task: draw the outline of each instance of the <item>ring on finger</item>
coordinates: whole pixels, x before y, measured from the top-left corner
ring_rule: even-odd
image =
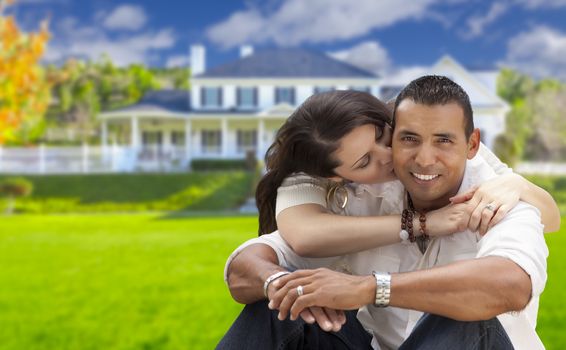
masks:
[[[490,203],[488,204],[483,208],[493,212],[495,211],[495,207],[493,203]]]
[[[302,296],[304,293],[304,291],[303,286],[299,285],[296,289],[298,296]]]

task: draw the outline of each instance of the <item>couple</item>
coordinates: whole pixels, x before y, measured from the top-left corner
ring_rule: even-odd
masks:
[[[394,107],[393,129],[389,129],[390,109],[372,96],[360,92],[338,91],[313,96],[303,103],[281,129],[267,156],[267,173],[258,186],[257,194],[260,211],[260,234],[280,230],[249,241],[235,251],[227,262],[226,277],[233,297],[247,306],[217,348],[342,348],[346,349],[435,348],[517,348],[534,349],[543,347],[535,331],[538,298],[545,285],[547,248],[544,242],[542,220],[548,232],[558,228],[559,220],[555,204],[546,192],[513,174],[479,143],[479,130],[474,129],[471,107],[467,94],[456,84],[444,77],[426,76],[413,81],[399,94]],[[357,318],[341,310],[358,310]]]

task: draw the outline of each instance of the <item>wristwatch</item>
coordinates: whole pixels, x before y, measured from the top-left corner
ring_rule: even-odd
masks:
[[[379,307],[384,307],[388,306],[390,301],[391,287],[391,275],[388,273],[379,272],[373,271],[372,273],[376,280],[376,290],[374,306]]]

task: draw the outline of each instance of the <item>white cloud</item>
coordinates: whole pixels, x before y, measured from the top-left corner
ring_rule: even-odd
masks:
[[[527,8],[533,9],[536,8],[553,8],[566,7],[566,0],[516,0],[517,3]]]
[[[498,2],[494,2],[491,6],[488,12],[483,16],[474,16],[469,18],[467,22],[468,27],[466,31],[461,33],[464,38],[474,38],[482,35],[486,26],[492,23],[505,13],[506,13],[508,9],[508,5]]]
[[[329,55],[335,58],[346,62],[372,72],[382,75],[390,69],[391,65],[391,60],[386,49],[381,46],[377,41],[367,41],[345,50],[330,52]]]
[[[505,60],[501,64],[506,65],[538,77],[554,77],[566,80],[566,53],[566,33],[561,32],[545,26],[538,26],[526,32],[521,33],[510,39],[507,45],[507,52]]]
[[[286,0],[277,9],[261,12],[259,8],[251,7],[245,10],[235,12],[225,20],[206,29],[206,36],[214,43],[225,48],[230,48],[244,44],[254,44],[272,42],[282,46],[297,45],[303,43],[319,43],[350,39],[364,35],[377,28],[383,28],[404,20],[430,18],[428,11],[431,5],[439,0],[423,0],[419,1],[403,0],[362,0],[356,1],[330,0]]]
[[[76,57],[94,60],[105,54],[109,55],[116,65],[122,66],[134,63],[140,63],[151,64],[155,58],[154,53],[159,50],[171,48],[177,42],[172,29],[163,29],[155,31],[148,31],[126,35],[122,35],[116,38],[112,37],[97,27],[85,25],[79,25],[79,21],[72,17],[67,17],[58,22],[54,29],[55,33],[53,40],[49,43],[45,59],[48,62],[60,62],[70,57]]]
[[[146,24],[147,20],[147,16],[144,10],[141,6],[125,4],[117,7],[109,14],[106,17],[103,22],[103,26],[106,28],[111,29],[137,30],[141,28]]]
[[[190,62],[190,58],[189,55],[175,55],[168,57],[168,58],[166,62],[166,67],[169,68],[180,67],[184,67],[188,66]]]

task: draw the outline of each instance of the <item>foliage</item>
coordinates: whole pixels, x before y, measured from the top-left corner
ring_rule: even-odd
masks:
[[[24,143],[30,142],[30,137],[37,134],[44,114],[49,104],[49,93],[50,85],[39,62],[44,52],[49,36],[47,28],[47,22],[43,22],[39,31],[35,33],[27,33],[20,31],[13,16],[6,16],[4,11],[12,2],[0,0],[0,144],[17,139]]]
[[[19,178],[7,178],[1,181],[0,182],[0,195],[3,195],[7,197],[6,213],[9,215],[13,213],[15,205],[15,199],[21,197],[27,197],[32,193],[33,189],[33,184],[28,180],[24,178]]]
[[[566,118],[564,118],[564,110],[566,110],[566,87],[557,80],[547,79],[536,81],[526,75],[510,69],[503,69],[500,73],[498,81],[498,92],[512,107],[506,119],[506,133],[496,141],[495,150],[499,156],[511,162],[522,159],[553,160],[561,161],[566,153]]]
[[[235,210],[250,196],[253,173],[233,172],[174,174],[116,174],[94,175],[61,175],[29,176],[25,177],[34,184],[34,195],[16,202],[17,212],[38,213],[138,211],[192,211]]]
[[[63,125],[77,129],[82,136],[82,140],[86,141],[88,137],[99,126],[95,116],[102,110],[112,109],[137,102],[147,91],[159,88],[160,84],[150,69],[142,65],[136,64],[125,67],[116,67],[108,57],[104,56],[100,60],[93,62],[85,62],[71,59],[66,62],[61,67],[49,66],[48,71],[55,83],[52,92],[57,102],[51,105],[48,115],[52,125]]]

